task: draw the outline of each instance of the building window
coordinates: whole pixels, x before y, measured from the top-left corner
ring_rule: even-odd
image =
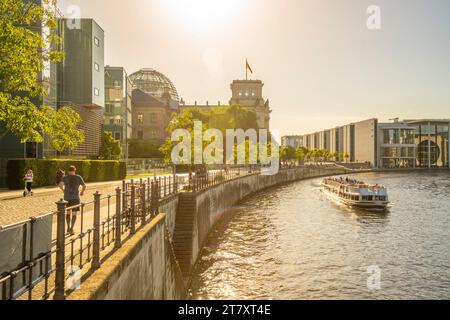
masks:
[[[94,95],[96,96],[100,96],[100,92],[98,88],[94,88]]]
[[[94,63],[94,67],[96,71],[100,71],[100,68],[98,63]]]
[[[144,120],[143,114],[138,114],[137,119],[138,124],[143,124],[143,118]]]
[[[114,136],[115,140],[120,141],[121,139],[121,133],[119,132],[115,132]]]
[[[154,124],[155,123],[157,122],[157,114],[155,113],[151,113],[150,116],[150,123]]]
[[[98,48],[100,45],[100,40],[96,37],[94,37],[94,43]]]

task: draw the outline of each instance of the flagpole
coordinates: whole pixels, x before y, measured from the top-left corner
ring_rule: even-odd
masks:
[[[247,65],[248,63],[246,59],[246,67],[245,65],[246,73],[246,81],[248,81],[248,70]]]

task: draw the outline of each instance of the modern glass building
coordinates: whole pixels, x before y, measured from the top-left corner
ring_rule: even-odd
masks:
[[[176,88],[172,82],[168,77],[161,73],[153,69],[149,68],[144,68],[130,75],[130,80],[132,83],[134,89],[139,89],[143,92],[151,96],[156,98],[161,99],[168,93],[170,98],[170,106],[174,109],[178,109],[179,105],[179,96]]]
[[[121,146],[124,152],[125,158],[128,158],[128,142],[132,137],[132,84],[124,68],[122,67],[117,67],[105,66],[105,101],[104,124],[103,129],[112,133],[115,140],[121,141]]]
[[[85,141],[79,145],[76,149],[69,151],[69,154],[76,157],[85,157],[98,156],[100,147],[101,135],[105,102],[104,39],[104,32],[100,26],[92,19],[60,19],[59,24],[60,33],[63,40],[63,49],[65,53],[65,59],[59,64],[58,75],[59,107],[66,106],[72,107],[80,116],[82,120],[79,128],[85,136]]]
[[[437,120],[435,119],[423,119],[421,120],[405,120],[404,122],[414,129],[414,137],[413,135],[414,142],[417,147],[417,156],[416,163],[418,167],[434,168],[443,167],[450,167],[449,160],[449,156],[450,144],[449,135],[450,119]]]
[[[302,146],[312,149],[326,149],[332,152],[348,154],[347,162],[369,163],[374,167],[390,169],[411,168],[450,168],[449,157],[450,143],[449,139],[450,119],[430,119],[408,120],[401,121],[397,119],[390,123],[381,123],[376,119],[371,119],[354,123],[331,129],[302,136]]]
[[[283,136],[281,140],[282,146],[285,147],[289,146],[296,149],[302,146],[303,144],[303,136],[295,135],[291,136]]]
[[[383,123],[379,124],[379,167],[384,168],[412,168],[416,167],[416,160],[417,150],[414,138],[415,129],[403,122],[399,122],[397,118],[394,123]]]

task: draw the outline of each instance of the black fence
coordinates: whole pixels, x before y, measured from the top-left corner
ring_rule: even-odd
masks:
[[[0,276],[0,300],[28,299],[32,300],[63,299],[72,291],[91,273],[100,267],[101,263],[115,250],[119,248],[140,228],[144,226],[158,214],[160,201],[178,193],[182,187],[188,183],[187,178],[173,175],[156,178],[150,178],[127,182],[123,181],[122,186],[117,188],[115,193],[104,196],[97,192],[93,196],[93,200],[73,207],[67,207],[67,201],[61,200],[56,203],[57,211],[11,225],[2,227],[1,231],[14,230],[14,234],[21,233],[21,262],[18,268]],[[50,221],[48,251],[36,254],[35,247],[37,240],[33,234],[36,230],[36,223],[40,220]],[[73,225],[73,231],[67,229]]]
[[[0,275],[0,300],[45,300],[49,299],[62,300],[74,290],[116,250],[139,230],[159,214],[160,203],[181,192],[198,192],[227,181],[249,175],[260,174],[262,168],[258,166],[246,166],[244,167],[223,167],[219,169],[180,175],[173,175],[156,178],[123,181],[121,186],[116,189],[114,194],[103,195],[97,192],[93,196],[93,200],[73,207],[67,207],[67,201],[61,200],[56,203],[56,211],[7,226],[0,227],[0,231],[11,231],[18,245],[16,258],[20,261],[13,270]],[[290,169],[295,167],[289,166],[284,169]],[[73,225],[72,231],[67,229]],[[39,233],[40,238],[35,235]]]

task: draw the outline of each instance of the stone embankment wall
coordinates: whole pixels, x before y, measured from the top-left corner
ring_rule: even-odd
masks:
[[[185,298],[187,293],[186,289],[193,269],[209,233],[226,210],[248,196],[268,188],[304,179],[348,173],[345,168],[336,168],[305,167],[282,170],[276,175],[266,176],[255,174],[241,177],[221,183],[206,190],[194,193],[185,193],[163,200],[160,206],[160,215],[147,225],[141,229],[117,251],[102,264],[101,268],[92,275],[83,283],[81,288],[71,295],[69,299],[102,299],[127,300],[178,299]]]

